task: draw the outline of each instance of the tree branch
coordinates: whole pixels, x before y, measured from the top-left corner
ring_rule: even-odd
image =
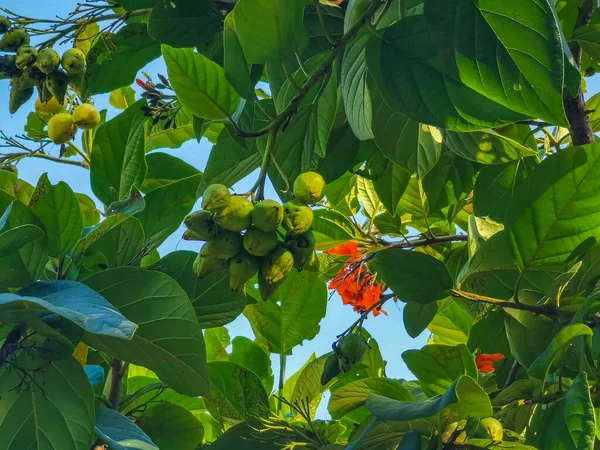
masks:
[[[512,302],[479,295],[463,291],[459,289],[452,289],[453,296],[463,298],[473,302],[486,303],[504,308],[522,310],[534,313],[534,314],[543,315],[550,317],[568,316],[569,315],[560,310],[545,306],[538,306]]]
[[[110,391],[108,399],[111,405],[112,409],[116,410],[120,409],[119,408],[121,389],[121,384],[123,373],[123,361],[118,359],[114,359],[111,364],[112,374]]]
[[[66,159],[53,156],[44,153],[34,152],[29,152],[25,153],[20,153],[4,154],[0,155],[1,158],[6,161],[13,161],[31,157],[44,159],[63,164],[72,165],[80,167],[85,169],[89,169],[90,167],[88,163],[84,161],[79,161]]]
[[[395,294],[391,293],[392,294],[386,294],[381,296],[379,300],[373,304],[361,314],[359,318],[349,327],[343,332],[339,335],[336,336],[338,339],[351,332],[355,328],[361,324],[373,310],[384,305],[388,300],[395,297]]]

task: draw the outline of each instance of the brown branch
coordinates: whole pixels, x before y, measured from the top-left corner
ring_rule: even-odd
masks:
[[[108,400],[111,405],[112,409],[118,410],[119,409],[121,389],[121,383],[123,375],[123,361],[118,359],[114,359],[111,364],[111,368],[112,374],[110,392],[108,398]]]
[[[560,310],[545,306],[541,306],[531,305],[502,300],[463,291],[459,289],[452,289],[453,296],[463,298],[473,302],[489,304],[503,308],[528,311],[538,315],[544,315],[550,317],[568,316],[568,314]]]

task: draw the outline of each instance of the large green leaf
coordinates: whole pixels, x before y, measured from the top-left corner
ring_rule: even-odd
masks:
[[[468,344],[469,349],[473,352],[478,349],[483,353],[491,354],[498,353],[505,355],[511,354],[505,327],[505,313],[501,310],[496,310],[490,312],[484,317],[475,323],[470,332]]]
[[[105,256],[107,266],[112,267],[119,267],[131,265],[135,265],[140,262],[144,252],[145,236],[144,231],[139,220],[134,217],[129,216],[126,220],[113,226],[107,232],[102,234],[90,247],[91,251],[97,250]]]
[[[143,111],[146,101],[142,99],[117,116],[101,125],[97,131],[94,140],[91,161],[90,177],[92,189],[97,198],[107,205],[113,202],[127,199],[133,186],[141,187],[145,177],[147,169],[145,159],[144,136],[144,126],[147,119]]]
[[[201,328],[209,328],[218,327],[231,322],[241,314],[245,305],[245,297],[240,293],[232,291],[229,285],[230,281],[228,271],[220,271],[209,274],[201,279],[194,274],[192,267],[197,253],[189,251],[177,251],[168,254],[155,264],[155,268],[173,278],[186,292],[194,307]]]
[[[325,365],[325,362],[332,352],[315,359],[310,359],[306,364],[287,380],[284,386],[283,395],[293,404],[307,404],[312,418],[314,418],[318,407],[325,391],[329,388],[329,384],[323,385],[321,379]],[[295,418],[301,417],[297,411],[293,409],[290,411]],[[288,383],[289,379],[293,382]]]
[[[474,319],[471,304],[468,300],[450,297],[439,302],[438,307],[438,311],[428,326],[428,329],[433,333],[435,342],[450,345],[456,345],[468,342],[470,331],[474,323]]]
[[[317,275],[313,273],[299,272],[292,270],[283,283],[269,300],[250,305],[245,308],[244,314],[250,322],[254,331],[266,341],[269,349],[272,353],[290,354],[293,348],[301,343],[306,339],[310,340],[317,334],[320,328],[319,323],[325,315],[327,299],[327,289],[325,283],[319,281]]]
[[[251,78],[250,69],[248,64],[235,27],[235,20],[233,11],[226,16],[223,25],[224,67],[225,74],[227,78],[241,96],[247,99],[255,98],[255,84]]]
[[[50,256],[59,258],[63,257],[73,249],[81,237],[83,230],[83,221],[78,200],[68,184],[61,182],[55,185],[51,184],[46,173],[40,177],[29,205],[39,218],[45,229],[48,240],[48,252]]]
[[[505,316],[505,328],[510,348],[510,352],[523,367],[528,368],[536,361],[545,350],[551,341],[555,334],[555,328],[552,323],[541,317],[536,317],[532,313],[524,312],[511,312],[511,314]]]
[[[202,440],[203,436],[203,427],[201,422],[187,409],[181,406],[171,403],[164,402],[151,407],[142,414],[137,421],[137,425],[144,431],[156,446],[162,450],[195,450]]]
[[[437,303],[433,303],[421,304],[412,302],[404,305],[403,308],[403,322],[408,335],[414,338],[418,337],[428,326],[435,316],[438,310]]]
[[[176,49],[163,44],[162,51],[167,67],[170,82],[181,104],[197,117],[208,120],[223,119],[234,113],[239,103],[240,98],[225,76],[224,70],[218,65],[201,54],[188,49]]]
[[[0,254],[4,256],[4,257],[10,255],[18,250],[25,245],[40,238],[45,235],[42,229],[34,225],[24,224],[0,233]]]
[[[440,261],[423,253],[392,248],[377,253],[374,259],[374,267],[377,272],[400,299],[406,302],[428,303],[445,298],[449,293],[453,285],[452,279],[444,264]]]
[[[239,423],[230,428],[218,438],[215,442],[211,444],[212,450],[229,450],[233,449],[240,450],[281,450],[283,446],[297,445],[308,446],[316,441],[312,440],[318,437],[311,431],[304,429],[305,437],[298,436],[298,434],[287,430],[270,430],[263,427],[260,420],[255,419],[251,419],[247,421]]]
[[[517,188],[505,221],[507,237],[517,264],[521,269],[528,266],[561,263],[567,259],[579,244],[591,237],[600,239],[600,215],[596,207],[600,198],[600,190],[595,189],[596,181],[600,176],[600,144],[592,144],[581,147],[569,148],[546,158],[524,182]]]
[[[152,190],[179,180],[200,174],[196,168],[185,162],[181,159],[166,153],[158,152],[154,152],[147,155],[146,158],[148,169],[144,183],[140,189],[147,193]]]
[[[120,413],[112,409],[106,408],[96,408],[96,418],[95,431],[102,441],[108,444],[112,450],[158,450],[158,448],[146,434],[132,421]]]
[[[395,215],[398,204],[407,187],[410,180],[410,173],[401,166],[390,161],[386,161],[385,166],[382,171],[383,173],[377,178],[373,180],[373,185],[378,196],[381,201],[391,216]]]
[[[550,406],[545,412],[543,420],[543,424],[540,424],[540,434],[538,444],[536,447],[545,450],[575,450],[579,448],[572,438],[569,428],[566,415],[565,400],[559,400]]]
[[[266,391],[270,393],[273,387],[274,379],[271,367],[271,361],[268,353],[260,345],[248,338],[243,336],[236,336],[232,342],[232,349],[228,359],[250,370],[260,378]]]
[[[313,216],[312,230],[316,240],[316,248],[320,250],[325,250],[333,248],[342,243],[358,238],[356,228],[348,218],[344,214],[332,209],[314,209]]]
[[[347,448],[349,450],[396,449],[406,435],[411,432],[418,432],[425,436],[431,435],[435,432],[435,428],[430,421],[424,419],[420,419],[408,421],[392,421],[374,420],[370,419],[361,426],[365,430],[361,429],[356,430],[355,439]]]
[[[194,129],[194,115],[183,106],[177,113],[171,126],[166,127],[168,121],[162,120],[155,124],[149,121],[146,123],[145,132],[145,151],[149,152],[156,149],[167,148],[179,148],[183,143],[196,137]]]
[[[317,3],[312,0],[300,0],[290,3],[284,0],[241,0],[235,5],[234,13],[236,28],[244,52],[249,63],[264,63],[271,60],[283,59],[292,53],[301,53],[308,43],[308,34],[303,25],[303,18],[305,6]]]
[[[85,283],[104,297],[126,317],[140,326],[132,340],[126,342],[112,338],[95,336],[88,333],[84,336],[84,341],[94,348],[108,353],[115,357],[146,367],[152,370],[175,390],[186,395],[201,395],[208,392],[208,378],[206,370],[206,357],[202,332],[191,304],[184,290],[170,277],[159,272],[135,268],[117,268],[97,273],[86,279]]]
[[[0,394],[2,398],[2,405],[0,409],[0,446],[7,450],[35,449],[40,450],[53,450],[57,448],[68,448],[74,450],[89,450],[94,440],[94,394],[86,374],[79,363],[71,357],[58,361],[48,361],[34,349],[26,352],[21,351],[14,355],[13,364],[4,364],[0,369]],[[31,378],[24,383],[21,371],[25,371]],[[13,370],[13,365],[21,370]]]
[[[75,193],[78,200],[83,220],[83,226],[88,227],[97,225],[100,221],[100,213],[98,209],[94,200],[88,196],[84,194],[79,193]]]
[[[227,352],[227,347],[232,343],[227,328],[223,327],[216,327],[204,331],[204,336],[206,347],[208,361],[221,360],[225,361],[229,360],[229,356]]]
[[[468,375],[477,379],[477,368],[473,357],[467,346],[462,343],[457,346],[437,345],[428,345],[419,350],[408,350],[403,353],[402,357],[407,367],[416,377],[419,381],[424,392],[431,397],[438,394],[443,394],[460,375]]]
[[[596,428],[596,419],[593,405],[587,380],[587,374],[582,372],[574,379],[565,399],[565,417],[570,434],[573,441],[578,449],[592,450],[594,447]]]
[[[194,47],[204,43],[212,38],[215,33],[219,30],[222,18],[219,10],[213,0],[178,0],[176,4],[166,1],[161,1],[153,8],[148,20],[148,34],[158,42],[175,47]]]
[[[266,391],[257,375],[245,368],[232,362],[222,361],[214,361],[207,364],[210,377],[210,394],[204,397],[207,408],[212,415],[219,420],[225,419],[244,420],[254,417],[264,417],[268,412],[268,399]]]
[[[141,223],[145,234],[147,249],[157,248],[161,243],[179,228],[184,218],[191,210],[197,199],[197,192],[202,176],[199,174],[186,178],[182,179],[155,189],[145,196],[146,206],[145,210],[135,215]]]
[[[510,162],[538,154],[534,150],[492,130],[481,131],[468,133],[461,133],[450,131],[444,132],[444,141],[448,148],[461,157],[483,164],[500,164]]]
[[[571,36],[571,40],[576,41],[583,50],[595,60],[600,60],[600,24],[596,23],[581,26],[576,29]]]

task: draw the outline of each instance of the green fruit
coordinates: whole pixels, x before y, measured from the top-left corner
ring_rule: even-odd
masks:
[[[5,33],[9,30],[11,26],[11,20],[4,16],[0,16],[0,34],[4,34]]]
[[[47,74],[46,84],[49,90],[52,94],[59,102],[59,103],[63,102],[68,88],[69,81],[69,77],[62,69],[57,69],[48,75]]]
[[[223,259],[202,256],[201,254],[198,254],[193,264],[193,272],[199,279],[211,273],[222,270],[226,269],[228,265],[227,261]]]
[[[282,223],[283,227],[289,232],[297,234],[301,234],[309,231],[313,220],[313,213],[311,208],[297,201],[289,201],[284,206],[284,217]]]
[[[258,229],[265,232],[274,231],[279,227],[283,219],[283,206],[274,200],[264,200],[255,204],[252,214],[253,225]]]
[[[315,204],[324,198],[326,183],[322,176],[315,172],[306,172],[299,175],[294,182],[293,188],[293,192],[295,199],[307,204]]]
[[[221,227],[231,231],[239,232],[249,228],[252,222],[252,215],[253,205],[250,200],[240,196],[232,196],[229,205],[217,213],[215,217],[215,222]]]
[[[277,248],[266,257],[263,258],[261,267],[262,273],[266,282],[271,284],[283,280],[293,267],[294,263],[293,255],[283,246]]]
[[[60,112],[64,109],[59,103],[55,97],[51,96],[49,100],[45,102],[40,98],[36,99],[35,106],[36,112],[43,115],[52,115],[56,114]]]
[[[15,64],[17,68],[22,69],[33,66],[36,61],[38,55],[37,51],[34,47],[30,46],[21,46],[17,51],[16,59]]]
[[[24,30],[20,28],[15,28],[17,29],[10,30],[5,33],[0,40],[0,51],[9,52],[17,52],[19,47],[29,45],[30,41],[30,37],[28,33]]]
[[[63,68],[68,74],[73,75],[78,74],[82,72],[86,69],[86,58],[84,53],[80,49],[76,48],[71,48],[64,53],[62,57],[61,64]]]
[[[309,260],[305,266],[304,269],[312,272],[319,272],[320,270],[320,261],[318,255],[313,251],[311,256]]]
[[[220,231],[217,236],[203,245],[200,251],[200,254],[205,257],[209,257],[221,259],[228,259],[234,256],[243,249],[242,236],[238,233],[227,231]]]
[[[48,135],[51,141],[57,144],[62,144],[67,142],[73,138],[74,134],[74,123],[73,116],[67,113],[60,113],[53,116],[48,123]]]
[[[49,74],[56,70],[60,63],[60,56],[54,49],[50,48],[43,48],[39,53],[35,65],[41,72],[45,74]]]
[[[324,368],[321,377],[321,385],[324,386],[330,382],[334,378],[341,373],[337,356],[332,352],[327,358],[325,362]]]
[[[218,184],[212,184],[207,187],[204,192],[201,205],[204,210],[213,212],[217,212],[229,206],[232,195],[226,185]]]
[[[11,70],[11,66],[16,64],[16,56],[12,55],[5,55],[3,56],[5,63],[4,65],[5,69],[4,71],[0,71],[0,80],[10,79],[12,75],[15,71]]]
[[[101,118],[100,114],[94,105],[87,103],[83,103],[75,108],[73,115],[75,123],[78,127],[85,130],[94,129],[99,123]]]
[[[82,96],[83,89],[84,85],[86,72],[82,72],[78,74],[68,74],[68,85],[74,90],[77,95]]]
[[[366,342],[362,335],[352,333],[354,334],[349,334],[341,338],[337,346],[337,354],[339,361],[339,366],[342,372],[346,373],[350,371],[355,365],[361,361],[368,347]]]
[[[207,211],[200,210],[192,213],[185,217],[184,224],[192,234],[198,238],[194,240],[199,240],[208,241],[217,236],[217,227],[214,221],[213,214]],[[185,233],[184,238],[185,240]]]
[[[258,280],[259,292],[263,301],[269,300],[272,296],[283,283],[285,279],[285,277],[281,280],[275,283],[271,283],[267,282],[263,274],[262,270],[259,270],[258,275]]]
[[[244,234],[243,241],[244,249],[250,254],[256,256],[266,256],[272,252],[279,244],[278,236],[276,232],[263,232],[251,226]]]
[[[232,258],[229,264],[230,280],[230,290],[237,292],[243,291],[245,284],[258,272],[260,264],[259,259],[247,253],[242,251]]]
[[[21,89],[18,88],[16,84],[13,84],[10,91],[9,104],[9,110],[10,114],[16,113],[20,107],[28,101],[32,96],[34,92],[34,88],[32,87]]]
[[[315,241],[314,234],[310,231],[298,235],[289,233],[286,237],[285,244],[294,257],[294,267],[299,271],[303,270],[314,255]]]
[[[43,80],[38,80],[36,84],[38,95],[38,100],[42,103],[48,103],[54,98],[52,94],[47,87],[45,80],[46,79],[41,79]],[[37,107],[37,100],[36,102],[36,109]]]
[[[492,417],[488,417],[479,420],[474,431],[470,435],[475,438],[490,439],[495,442],[501,442],[503,439],[503,427],[500,421]]]

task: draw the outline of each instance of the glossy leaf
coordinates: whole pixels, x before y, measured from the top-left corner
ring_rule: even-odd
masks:
[[[154,152],[146,155],[146,160],[148,168],[145,181],[141,188],[143,192],[147,193],[152,190],[182,179],[197,175],[201,172],[181,159],[166,153],[158,152]]]
[[[226,17],[223,25],[224,67],[225,75],[229,81],[243,98],[250,99],[256,96],[254,89],[255,85],[252,80],[249,67],[235,27],[235,19],[233,13],[229,13]]]
[[[236,336],[232,342],[232,349],[229,355],[230,360],[250,370],[260,378],[266,391],[270,392],[273,387],[274,379],[271,367],[270,355],[260,345],[248,338],[243,336]]]
[[[433,303],[421,304],[412,302],[404,305],[403,310],[403,320],[406,331],[408,335],[414,338],[418,337],[428,326],[435,316],[438,310],[437,304]]]
[[[131,86],[125,86],[114,90],[110,92],[109,98],[109,102],[112,107],[122,110],[126,110],[130,106],[135,103],[135,92]]]
[[[162,450],[195,450],[197,446],[201,443],[203,436],[203,428],[202,424],[190,411],[183,407],[172,403],[161,403],[147,409],[137,420],[137,426],[144,431],[156,446]]]
[[[334,210],[320,209],[313,210],[313,217],[312,230],[316,240],[315,247],[319,250],[325,250],[333,248],[345,242],[358,238],[356,228],[348,218],[341,213]]]
[[[136,424],[120,413],[112,409],[106,408],[96,408],[96,419],[95,430],[97,435],[113,449],[118,450],[158,450],[158,448],[151,440]]]

